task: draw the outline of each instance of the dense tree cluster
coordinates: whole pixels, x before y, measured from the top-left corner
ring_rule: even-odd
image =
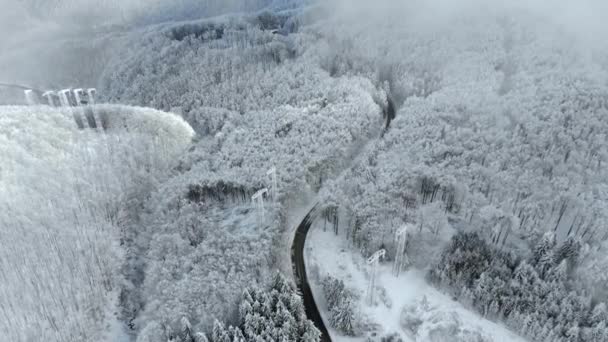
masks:
[[[585,265],[576,276],[601,285],[605,272],[590,271],[604,268],[607,262],[600,244],[608,238],[606,204],[608,200],[606,189],[608,148],[605,133],[608,129],[608,89],[603,81],[607,74],[605,65],[583,53],[588,49],[605,57],[605,51],[597,51],[592,47],[571,48],[569,39],[557,39],[560,33],[551,23],[540,22],[545,29],[538,31],[538,21],[524,14],[500,19],[491,11],[481,18],[477,12],[462,14],[471,19],[465,26],[456,18],[435,29],[443,39],[435,39],[405,24],[400,39],[387,43],[373,31],[364,33],[360,39],[372,46],[377,46],[390,63],[389,94],[396,98],[397,116],[382,139],[366,147],[350,170],[326,188],[326,201],[345,209],[351,216],[348,235],[366,255],[382,246],[394,254],[394,231],[405,222],[420,228],[411,234],[409,246],[413,263],[425,266],[429,260],[437,260],[439,250],[454,232],[453,226],[467,226],[480,231],[484,238],[501,248],[525,253],[546,231],[554,231],[560,241],[569,236],[577,237],[585,247],[581,253],[581,265]],[[379,57],[368,48],[360,52],[350,39],[342,39],[336,46],[352,47],[352,54],[342,54],[341,73],[370,74],[359,65],[378,65]],[[429,84],[428,91],[406,91],[406,85],[412,86]],[[403,60],[391,59],[393,55],[402,55],[407,51]]]
[[[193,131],[180,117],[154,110],[119,106],[99,106],[94,110],[104,118],[106,130],[78,129],[73,117],[80,112],[46,107],[0,107],[0,237],[0,333],[2,340],[63,342],[82,341],[106,341],[113,338],[108,328],[118,326],[118,293],[121,281],[118,273],[124,253],[122,235],[123,224],[136,214],[137,205],[160,182],[165,179],[170,168],[192,140]]]
[[[449,290],[461,301],[470,305],[485,316],[495,319],[504,320],[514,330],[536,341],[600,342],[608,340],[608,313],[605,302],[595,300],[585,289],[580,289],[570,276],[572,270],[577,261],[580,245],[575,239],[568,239],[559,245],[555,240],[555,235],[548,232],[535,247],[533,252],[528,258],[518,259],[512,254],[503,253],[487,243],[477,233],[458,233],[443,253],[440,262],[429,271],[429,279],[435,284]]]
[[[348,148],[371,137],[381,125],[382,105],[386,100],[386,92],[373,82],[357,75],[331,76],[323,69],[320,60],[324,55],[325,43],[309,27],[288,35],[278,34],[271,28],[282,29],[300,20],[297,11],[294,15],[264,13],[257,16],[234,16],[168,25],[130,38],[126,48],[117,56],[103,79],[103,92],[107,100],[178,111],[198,132],[201,140],[192,153],[185,157],[184,166],[196,181],[213,183],[222,180],[257,188],[261,176],[271,165],[283,165],[278,175],[280,183],[288,184],[290,189],[302,189],[308,185],[315,188],[345,163],[353,152]]]
[[[234,324],[236,317],[235,306],[246,284],[265,284],[270,275],[273,263],[272,244],[278,233],[277,210],[272,204],[266,206],[266,221],[259,225],[257,218],[258,214],[250,204],[250,199],[241,200],[238,196],[229,196],[227,185],[206,191],[201,190],[200,195],[215,193],[223,195],[216,198],[209,196],[194,196],[198,188],[189,188],[180,177],[175,177],[164,184],[148,201],[147,213],[141,217],[141,221],[131,227],[133,234],[129,252],[132,257],[132,267],[126,268],[124,273],[131,282],[125,287],[123,307],[127,308],[125,313],[129,319],[136,318],[134,328],[146,330],[150,326],[173,324],[175,319],[186,316],[192,323],[195,330],[209,332],[214,318]],[[243,193],[253,193],[250,189],[245,188]],[[138,340],[149,341],[140,336]]]
[[[511,324],[526,327],[525,334],[575,338],[588,339],[601,327],[587,318],[592,306],[580,283],[605,284],[606,238],[607,169],[608,93],[606,86],[605,51],[580,47],[548,23],[527,14],[512,17],[487,9],[448,18],[428,32],[415,16],[354,22],[331,17],[312,23],[304,12],[261,13],[165,24],[140,30],[124,39],[124,49],[114,57],[102,80],[101,92],[109,100],[180,112],[198,133],[198,141],[181,161],[174,176],[151,197],[138,221],[126,228],[127,263],[122,305],[132,315],[141,340],[160,338],[159,329],[176,324],[178,317],[188,317],[196,330],[210,332],[213,316],[238,327],[234,306],[244,284],[260,283],[276,263],[276,248],[288,195],[304,189],[321,191],[338,229],[337,211],[346,212],[346,236],[365,254],[386,247],[390,259],[395,250],[394,231],[404,223],[411,223],[407,253],[415,265],[424,266],[444,259],[439,252],[459,227],[479,231],[479,240],[456,239],[465,252],[454,252],[453,268],[438,272],[434,281],[461,291],[482,285],[515,295],[509,307],[482,292],[461,296],[485,314],[505,317]],[[251,207],[225,198],[242,197],[266,185],[265,171],[279,165],[280,202],[269,211],[269,226],[253,225]],[[529,310],[532,302],[544,305],[549,295],[561,298],[574,314],[560,317],[554,309],[539,305],[539,312]],[[216,338],[239,341],[247,331],[215,325]],[[382,134],[380,116],[390,117],[392,107],[398,114]],[[531,255],[524,263],[497,249]],[[349,325],[349,316],[337,315],[334,323]],[[572,318],[569,325],[555,322]],[[539,240],[545,245],[530,250]]]
[[[123,269],[127,279],[122,298],[126,317],[142,339],[160,335],[150,332],[185,315],[196,330],[210,332],[213,317],[235,325],[234,307],[244,285],[254,283],[263,284],[272,268],[276,267],[284,247],[280,242],[285,225],[281,225],[291,197],[309,189],[316,189],[349,162],[349,157],[358,151],[350,148],[377,134],[382,124],[382,104],[386,97],[385,91],[369,80],[355,75],[331,76],[320,66],[319,57],[324,44],[311,31],[290,29],[300,19],[262,13],[258,16],[230,17],[167,25],[130,38],[130,42],[106,74],[102,93],[111,100],[179,111],[198,133],[197,141],[181,160],[173,177],[151,196],[139,221],[128,228],[128,266]],[[270,184],[265,171],[276,165],[279,201],[266,208],[267,223],[261,227],[255,223],[256,214],[249,203],[249,195]]]
[[[189,321],[183,317],[180,330],[166,330],[163,334],[166,339],[171,342],[272,342],[277,341],[310,342],[318,342],[320,338],[320,333],[311,321],[307,320],[301,298],[295,291],[294,287],[278,272],[268,288],[248,287],[243,293],[240,300],[238,324],[226,326],[216,319],[209,338],[205,333],[194,333]]]
[[[321,283],[326,302],[329,316],[329,322],[333,328],[348,336],[356,336],[360,334],[360,319],[356,301],[354,295],[350,290],[345,288],[345,283],[341,280],[330,276],[326,276]]]

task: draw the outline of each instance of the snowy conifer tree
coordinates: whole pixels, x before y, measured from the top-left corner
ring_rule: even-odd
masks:
[[[358,332],[358,318],[353,307],[355,305],[351,298],[345,298],[340,301],[337,305],[333,306],[330,312],[330,316],[329,320],[331,325],[335,328],[348,336],[356,336]]]

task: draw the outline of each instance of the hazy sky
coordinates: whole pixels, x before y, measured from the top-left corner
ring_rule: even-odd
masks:
[[[262,3],[269,3],[274,0],[48,0],[0,0],[0,82],[18,81],[41,84],[48,78],[57,83],[78,79],[77,72],[61,77],[65,73],[75,71],[69,65],[79,61],[75,54],[84,49],[88,54],[92,53],[90,41],[105,24],[129,24],[137,19],[151,21],[183,16],[208,10],[214,13],[258,6]],[[503,12],[513,16],[522,13],[535,15],[543,19],[543,26],[547,22],[553,22],[568,32],[576,35],[589,46],[604,51],[608,44],[608,21],[603,19],[608,11],[608,1],[602,0],[418,0],[322,0],[323,4],[330,7],[329,12],[345,18],[356,28],[360,24],[373,29],[375,23],[396,25],[417,23],[421,29],[433,29],[449,23],[453,18],[465,15]]]
[[[108,36],[107,32],[118,32],[126,30],[125,26],[136,24],[161,22],[172,19],[195,19],[200,12],[210,15],[236,10],[255,8],[274,0],[0,0],[0,79],[0,83],[15,82],[35,87],[59,85],[68,86],[81,86],[74,84],[84,80],[89,87],[95,72],[84,63],[91,58],[97,59],[101,53],[107,53],[107,40],[100,42],[99,36]]]
[[[576,32],[586,36],[593,35],[601,35],[605,37],[596,37],[605,40],[608,33],[608,23],[605,19],[608,8],[608,1],[602,0],[580,0],[574,1],[564,0],[431,0],[330,0],[330,4],[336,13],[348,15],[363,21],[390,16],[401,15],[411,18],[415,16],[419,17],[419,21],[432,25],[441,25],[443,20],[447,17],[460,15],[465,12],[488,11],[509,13],[513,14],[519,11],[534,14],[551,20],[572,32]]]
[[[79,24],[90,27],[107,23],[127,22],[146,16],[158,16],[172,11],[178,16],[197,9],[218,12],[257,6],[261,3],[269,3],[274,0],[0,0],[0,28],[4,34],[0,35],[0,42],[8,37],[13,37],[25,28],[43,23],[47,25],[58,24],[69,26]],[[357,16],[361,15],[361,20],[365,20],[365,14],[379,16],[398,13],[409,14],[415,13],[420,16],[425,17],[425,21],[438,25],[444,17],[458,14],[463,11],[473,11],[483,8],[491,8],[495,10],[523,10],[550,18],[569,28],[587,34],[605,34],[608,27],[604,18],[608,10],[608,1],[602,0],[473,0],[324,0],[319,3],[330,5],[335,13]]]

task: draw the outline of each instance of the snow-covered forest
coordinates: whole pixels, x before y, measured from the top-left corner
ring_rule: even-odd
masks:
[[[78,130],[70,110],[41,107],[2,107],[0,116],[2,161],[0,171],[1,231],[0,302],[2,306],[0,329],[3,339],[14,341],[104,341],[114,337],[108,336],[121,328],[113,312],[117,309],[121,280],[116,271],[121,267],[123,256],[121,226],[130,214],[128,206],[163,181],[169,168],[188,145],[193,135],[192,130],[180,117],[152,110],[119,106],[98,107],[97,113],[105,123],[105,135],[93,130]]]
[[[167,1],[24,0],[0,15],[0,29],[10,34],[0,39],[0,295],[0,335],[11,341],[239,342],[244,341],[442,341],[450,335],[458,341],[499,341],[505,330],[528,341],[608,341],[608,49],[604,2],[487,1],[341,0]],[[45,102],[43,91],[87,86],[97,88],[96,104],[59,107]],[[315,233],[306,241],[309,294],[297,267],[296,241],[307,212],[314,207],[306,230],[332,232],[331,244]],[[363,260],[384,249],[378,271]],[[22,89],[33,89],[39,105],[27,106]],[[402,254],[395,234],[407,225]],[[465,321],[483,319],[479,332]],[[406,299],[398,293],[399,281],[410,292]],[[310,316],[316,301],[321,320]],[[489,333],[495,323],[500,334]]]

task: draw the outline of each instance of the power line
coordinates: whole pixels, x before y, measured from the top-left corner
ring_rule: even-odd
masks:
[[[26,90],[32,90],[39,93],[42,93],[43,91],[36,89],[35,88],[17,84],[1,83],[0,81],[0,87],[15,88],[15,89]]]

